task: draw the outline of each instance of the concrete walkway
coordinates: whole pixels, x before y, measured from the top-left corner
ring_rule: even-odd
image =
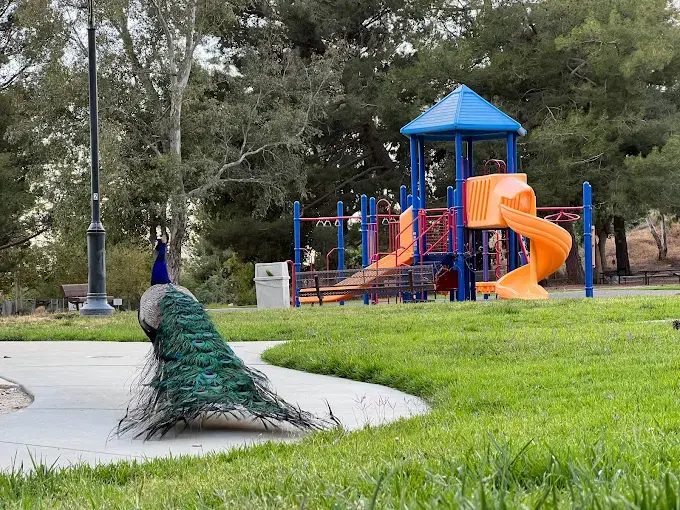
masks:
[[[179,435],[171,433],[164,438],[145,442],[128,436],[116,437],[113,433],[118,422],[124,415],[129,396],[130,385],[134,383],[145,356],[151,347],[148,343],[80,342],[0,342],[0,376],[20,384],[35,397],[33,403],[25,409],[0,417],[0,470],[32,468],[32,458],[39,462],[64,466],[80,462],[94,464],[129,459],[144,459],[188,454],[199,455],[269,441],[293,441],[300,437],[300,433],[292,431],[272,431],[252,422],[223,421],[205,425],[202,430],[188,430]],[[427,406],[419,399],[385,387],[326,376],[310,374],[267,365],[259,358],[262,352],[277,343],[273,342],[230,343],[237,354],[250,366],[256,367],[268,376],[279,395],[291,403],[298,404],[306,410],[325,416],[327,412],[326,400],[346,429],[358,429],[369,423],[375,425],[426,412]]]

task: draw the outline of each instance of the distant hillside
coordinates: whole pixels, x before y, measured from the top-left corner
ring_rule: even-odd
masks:
[[[668,238],[668,258],[664,261],[657,260],[658,256],[658,251],[654,240],[647,226],[643,225],[637,227],[628,233],[627,238],[630,262],[633,269],[652,268],[666,269],[671,267],[676,268],[680,268],[680,224],[673,224],[670,230]],[[612,235],[607,241],[606,247],[608,266],[611,269],[612,260],[615,259],[615,243]]]

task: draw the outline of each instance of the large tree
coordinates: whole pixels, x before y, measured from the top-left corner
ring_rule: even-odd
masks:
[[[21,120],[15,106],[24,96],[23,88],[26,82],[34,79],[45,63],[60,56],[60,15],[48,0],[0,0],[0,290],[10,285],[15,278],[11,273],[16,270],[26,254],[25,249],[29,241],[47,230],[49,225],[48,216],[36,200],[40,194],[40,175],[38,161],[23,139],[11,136],[14,126]]]
[[[675,92],[680,60],[678,10],[667,0],[617,0],[609,2],[594,0],[546,0],[531,3],[509,0],[500,2],[478,2],[475,15],[467,26],[462,26],[459,36],[416,48],[417,65],[395,76],[392,96],[387,99],[405,111],[432,94],[433,90],[447,91],[457,83],[465,83],[519,120],[529,131],[529,136],[520,141],[521,164],[535,187],[539,201],[545,204],[577,205],[581,203],[581,183],[588,179],[594,187],[597,223],[601,236],[606,239],[608,226],[614,217],[619,249],[619,266],[629,271],[625,241],[625,220],[643,215],[626,190],[635,179],[624,167],[625,158],[647,152],[673,129],[676,107]],[[661,176],[662,169],[649,169]]]
[[[33,71],[38,70],[45,61],[54,56],[53,51],[61,47],[58,40],[59,29],[61,25],[61,17],[58,11],[50,0],[0,0],[0,92],[7,89]]]
[[[61,19],[49,0],[0,0],[0,251],[22,244],[38,232],[31,230],[27,234],[27,227],[36,227],[25,214],[33,206],[35,195],[30,189],[37,176],[31,173],[32,156],[23,145],[23,140],[11,139],[12,126],[19,121],[15,106],[22,96],[22,81],[31,80],[46,62],[59,57],[62,45],[59,36]]]
[[[304,175],[299,166],[306,138],[315,134],[311,127],[314,120],[322,115],[334,76],[333,58],[302,61],[289,45],[277,38],[275,29],[256,46],[241,46],[231,54],[216,54],[210,34],[231,29],[234,22],[233,5],[221,2],[142,0],[119,0],[99,4],[99,64],[101,124],[103,216],[113,242],[138,240],[144,234],[155,238],[157,227],[170,232],[169,271],[174,282],[178,280],[192,211],[215,192],[246,183],[256,184],[260,192],[256,205],[264,210],[283,199],[281,190],[290,180],[304,187]],[[85,47],[79,37],[84,21],[83,11],[65,1],[61,4],[73,13],[71,30],[72,52],[80,51],[79,58],[51,66],[33,90],[50,101],[39,119],[37,104],[26,116],[34,121],[25,125],[25,132],[35,132],[35,123],[50,134],[47,143],[55,149],[53,189],[80,205],[66,209],[82,211],[87,207],[82,192],[64,193],[82,185],[86,177],[86,163],[82,156],[86,141],[86,98]],[[59,81],[60,89],[50,86]]]
[[[395,86],[389,72],[395,68],[407,68],[414,63],[408,51],[409,41],[422,41],[434,35],[436,21],[445,19],[454,24],[453,13],[460,17],[465,10],[446,7],[440,2],[425,0],[382,0],[378,2],[358,2],[354,1],[324,2],[283,0],[245,9],[239,14],[238,31],[229,31],[220,37],[225,51],[231,52],[238,44],[252,44],[266,36],[265,31],[253,27],[267,27],[274,20],[281,25],[286,40],[307,60],[337,51],[345,64],[339,82],[340,92],[328,110],[328,114],[317,126],[320,136],[312,140],[305,155],[306,186],[302,189],[293,187],[288,189],[288,201],[262,215],[250,198],[259,192],[256,186],[242,185],[239,194],[225,193],[207,211],[210,220],[203,231],[220,247],[236,249],[250,260],[258,255],[254,247],[264,231],[268,233],[267,251],[261,254],[263,258],[281,260],[291,256],[292,244],[292,203],[295,198],[301,200],[305,215],[334,213],[337,201],[343,200],[348,214],[359,207],[358,199],[361,194],[378,195],[386,191],[398,194],[399,185],[408,181],[408,148],[398,130],[409,118],[410,111],[389,103],[385,89]],[[241,216],[253,212],[254,218],[244,221]],[[303,238],[312,234],[312,228],[304,228]]]

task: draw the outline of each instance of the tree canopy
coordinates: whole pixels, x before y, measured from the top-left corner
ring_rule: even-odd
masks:
[[[678,8],[667,0],[459,0],[454,2],[437,0],[206,2],[194,0],[117,0],[97,3],[102,167],[102,212],[109,245],[119,260],[144,260],[151,241],[162,231],[171,233],[171,277],[211,286],[204,295],[235,295],[240,263],[291,258],[292,202],[300,199],[307,215],[334,213],[336,201],[344,200],[349,213],[357,208],[360,194],[397,196],[399,185],[409,183],[408,145],[398,129],[463,82],[522,123],[529,134],[520,140],[520,167],[527,172],[541,204],[579,205],[583,180],[594,185],[598,236],[616,235],[625,267],[625,226],[656,211],[669,220],[678,215],[680,96],[680,29]],[[62,273],[61,278],[83,278],[67,271],[65,259],[84,256],[84,235],[89,219],[88,118],[86,48],[84,41],[85,10],[73,0],[0,0],[0,273],[0,291],[15,283],[17,255],[33,242],[31,266],[39,273]],[[453,185],[453,146],[435,143],[427,151],[431,203],[444,203],[446,186]],[[475,155],[477,167],[490,157],[505,157],[501,144],[481,144]]]

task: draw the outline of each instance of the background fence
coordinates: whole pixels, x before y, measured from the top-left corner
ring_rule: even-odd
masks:
[[[66,298],[55,298],[53,299],[42,299],[0,300],[0,316],[24,315],[28,315],[40,313],[61,313],[78,310],[75,304],[70,304]],[[134,300],[123,300],[123,305],[114,307],[119,310],[134,310],[138,309],[139,302]]]

